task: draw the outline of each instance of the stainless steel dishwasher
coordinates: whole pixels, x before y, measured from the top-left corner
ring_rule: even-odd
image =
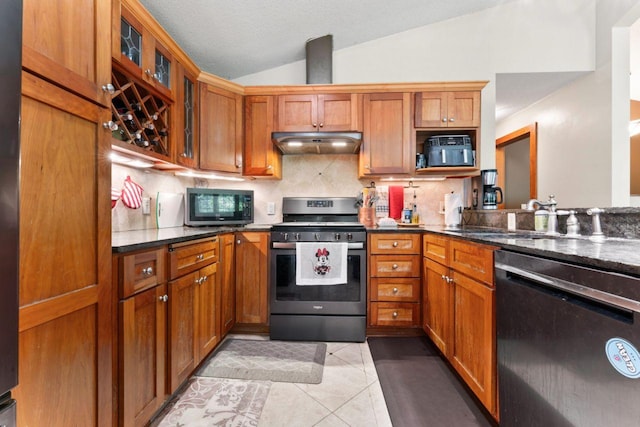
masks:
[[[497,251],[495,258],[497,314],[496,312],[500,422],[501,427],[520,426],[640,426],[640,286],[640,279],[634,277],[506,251]]]

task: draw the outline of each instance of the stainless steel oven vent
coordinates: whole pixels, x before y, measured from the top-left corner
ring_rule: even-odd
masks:
[[[332,84],[332,74],[333,36],[329,34],[324,36],[310,39],[306,41],[306,84]]]

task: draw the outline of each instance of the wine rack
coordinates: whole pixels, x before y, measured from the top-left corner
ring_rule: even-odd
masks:
[[[149,154],[156,154],[170,160],[171,152],[169,144],[170,102],[152,92],[144,83],[139,83],[125,74],[115,69],[112,72],[112,79],[115,90],[112,96],[112,138],[118,141],[117,145]]]

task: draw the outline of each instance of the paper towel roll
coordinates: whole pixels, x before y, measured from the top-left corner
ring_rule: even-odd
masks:
[[[451,193],[445,194],[444,198],[445,224],[446,227],[455,227],[459,226],[461,219],[462,201],[461,194]]]

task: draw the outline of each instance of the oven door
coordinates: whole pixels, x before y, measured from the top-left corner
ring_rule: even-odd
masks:
[[[366,315],[366,250],[363,242],[349,243],[347,255],[347,283],[332,285],[308,285],[300,286],[296,284],[296,248],[295,243],[280,242],[272,242],[270,268],[270,308],[271,314],[341,315]]]

